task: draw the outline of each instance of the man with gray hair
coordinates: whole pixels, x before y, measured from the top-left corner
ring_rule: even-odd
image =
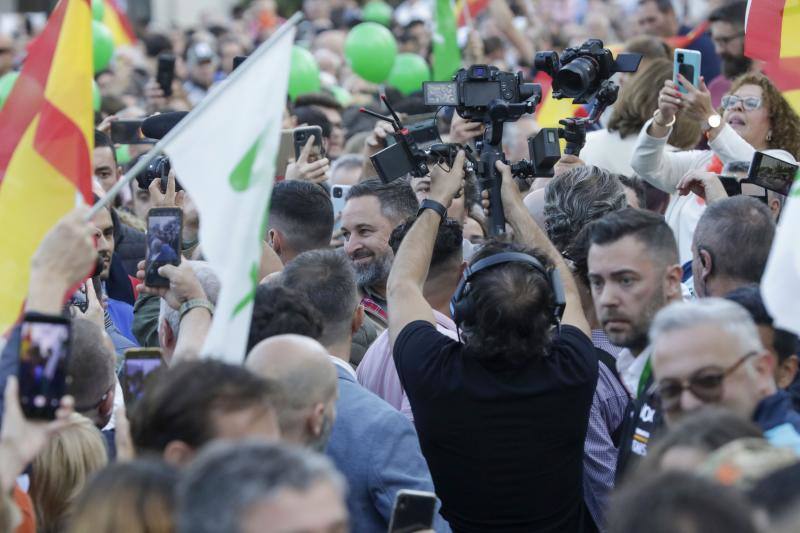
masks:
[[[202,308],[213,314],[213,306],[216,302],[220,289],[220,282],[212,268],[208,263],[200,261],[188,261],[184,260],[179,267],[168,265],[161,267],[161,274],[170,277],[170,289],[164,292],[160,302],[160,310],[158,320],[158,327],[159,343],[165,361],[169,364],[174,354],[182,351],[179,346],[179,332],[181,320],[193,309]]]
[[[769,209],[765,205],[754,198],[746,196],[733,196],[708,205],[696,226],[692,244],[692,271],[695,294],[700,297],[712,296],[721,297],[731,291],[748,284],[758,284],[765,268],[775,231],[775,224]]]
[[[222,443],[211,446],[199,456],[187,471],[177,488],[177,532],[184,533],[273,533],[309,531],[324,533],[342,533],[348,531],[348,514],[344,499],[346,489],[344,480],[327,458],[311,451],[274,444],[250,443]]]
[[[276,397],[276,407],[282,439],[305,446],[319,452],[324,451],[333,426],[336,414],[335,405],[338,395],[338,379],[335,367],[324,347],[315,340],[305,336],[288,334],[270,337],[257,344],[248,355],[245,366],[258,375],[278,384],[281,392]]]
[[[763,345],[754,322],[746,310],[738,304],[719,298],[708,298],[689,302],[676,302],[663,309],[656,315],[650,330],[651,343],[653,347],[652,366],[662,409],[667,424],[672,424],[683,416],[708,404],[718,404],[730,409],[744,418],[751,419],[765,431],[787,424],[800,431],[800,414],[793,409],[790,393],[778,389],[774,377],[775,359]]]

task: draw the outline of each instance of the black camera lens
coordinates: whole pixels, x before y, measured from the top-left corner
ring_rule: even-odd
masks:
[[[679,62],[683,62],[684,58],[684,54],[683,53],[679,53],[677,56],[677,58]]]
[[[579,57],[567,64],[556,74],[555,83],[561,90],[564,96],[570,98],[578,98],[590,89],[597,79],[598,75],[597,66],[594,61],[586,57]]]
[[[343,193],[342,189],[338,188],[334,188],[333,191],[333,197],[336,198],[341,198],[343,194],[341,193]]]

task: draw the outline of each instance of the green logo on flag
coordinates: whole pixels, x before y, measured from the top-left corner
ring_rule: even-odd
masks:
[[[235,318],[243,310],[255,299],[255,295],[259,280],[259,263],[253,263],[250,270],[251,289],[239,303],[235,307],[231,319]]]
[[[245,154],[236,166],[229,177],[229,181],[231,186],[235,191],[240,192],[245,191],[252,184],[252,171],[259,149],[261,145],[262,137],[260,136]]]

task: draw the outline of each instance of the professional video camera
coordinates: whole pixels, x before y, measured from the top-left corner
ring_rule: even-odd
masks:
[[[364,113],[390,123],[395,128],[388,146],[370,158],[381,180],[387,183],[408,174],[418,178],[428,175],[430,165],[439,164],[445,164],[451,166],[460,147],[454,144],[441,143],[435,119],[426,120],[404,127],[401,121],[392,108],[385,96],[381,96],[382,101],[389,111],[391,116],[386,116],[364,108],[359,109]]]

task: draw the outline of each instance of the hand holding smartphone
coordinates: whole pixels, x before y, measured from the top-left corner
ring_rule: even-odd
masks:
[[[162,266],[171,264],[176,266],[180,265],[180,259],[182,236],[183,211],[179,208],[153,208],[148,212],[147,231],[147,246],[145,262],[145,285],[152,287],[161,287],[168,288],[170,284],[169,280],[158,274],[158,269]]]
[[[699,51],[677,48],[674,52],[673,81],[682,93],[688,93],[688,90],[681,85],[678,79],[678,74],[689,80],[694,87],[699,87],[701,60],[701,54]]]
[[[126,406],[133,405],[143,394],[146,385],[152,374],[156,371],[165,367],[161,350],[156,348],[134,348],[125,351],[124,356],[125,360],[120,381],[123,391]]]
[[[324,157],[324,153],[322,141],[322,128],[319,126],[308,126],[304,127],[296,128],[293,133],[295,160],[299,161],[302,152],[309,138],[313,136],[314,139],[310,154],[307,160],[308,164]]]
[[[21,329],[18,376],[20,405],[26,417],[34,419],[53,420],[70,383],[68,368],[70,352],[70,324],[67,319],[54,317],[27,317],[22,324]]]

